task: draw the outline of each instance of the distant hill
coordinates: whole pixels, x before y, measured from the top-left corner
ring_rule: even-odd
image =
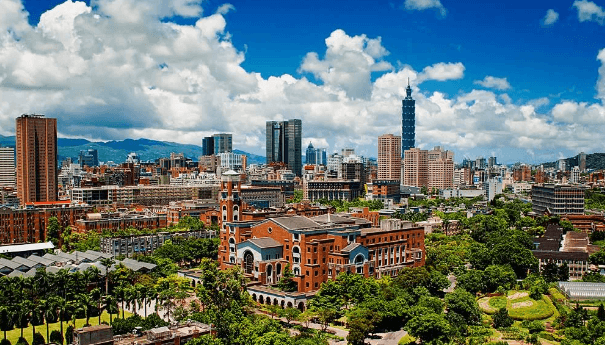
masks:
[[[81,150],[94,149],[98,150],[99,160],[104,162],[109,161],[119,163],[124,162],[129,152],[136,152],[142,161],[154,160],[161,157],[167,157],[173,152],[178,153],[182,153],[187,157],[197,161],[202,152],[201,146],[194,145],[152,140],[143,138],[139,139],[127,139],[120,141],[98,142],[92,142],[85,139],[78,139],[58,138],[58,150],[59,160],[63,160],[67,157],[77,160],[78,155]],[[266,162],[265,157],[249,153],[239,150],[234,150],[235,153],[244,154],[248,156],[248,164],[261,164]],[[15,147],[15,136],[0,136],[0,146]]]
[[[591,169],[598,170],[605,169],[605,153],[594,153],[586,155],[586,168]],[[565,158],[567,169],[570,167],[579,166],[579,156],[573,156],[575,157]],[[552,167],[558,167],[558,159],[557,161],[544,163],[543,164],[545,168]]]

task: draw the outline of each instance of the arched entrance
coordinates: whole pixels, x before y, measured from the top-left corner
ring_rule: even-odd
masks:
[[[244,270],[246,274],[252,274],[254,267],[254,257],[252,253],[253,252],[247,251],[244,254]]]
[[[270,264],[266,266],[266,283],[268,284],[272,284],[273,282],[273,268]]]

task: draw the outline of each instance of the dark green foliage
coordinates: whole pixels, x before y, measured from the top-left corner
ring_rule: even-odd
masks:
[[[603,304],[604,303],[601,303],[598,308],[596,315],[599,320],[604,321],[605,321],[605,308]]]
[[[486,291],[486,287],[483,271],[471,269],[464,272],[458,277],[457,286],[465,290],[474,294],[481,292]]]
[[[464,325],[476,325],[480,324],[481,318],[481,312],[474,296],[470,293],[462,289],[458,288],[451,293],[447,294],[445,298],[446,308],[448,311],[447,315],[448,319],[452,318],[456,315],[459,315],[464,321]]]
[[[382,201],[378,200],[368,201],[359,199],[352,201],[344,201],[339,199],[335,200],[320,199],[316,201],[323,205],[328,205],[333,207],[339,212],[347,212],[350,207],[368,207],[372,211],[381,210],[384,206]]]
[[[531,285],[529,295],[532,299],[537,300],[538,300],[542,299],[542,295],[547,294],[548,290],[548,286],[544,280],[540,278],[535,280],[533,284]]]
[[[52,342],[58,344],[63,344],[63,337],[60,332],[61,331],[55,330],[53,330],[50,334],[50,342]]]
[[[423,344],[439,344],[448,343],[450,339],[451,329],[449,324],[443,314],[427,313],[413,317],[406,325],[405,329],[413,336],[421,339]]]
[[[363,345],[366,337],[370,334],[374,332],[376,325],[380,322],[381,318],[380,314],[371,310],[359,308],[357,308],[348,313],[349,325],[349,334],[347,338],[348,344],[359,345]]]
[[[112,327],[114,335],[118,335],[125,334],[130,332],[137,327],[141,327],[143,331],[144,330],[149,330],[149,329],[163,326],[167,326],[169,323],[160,318],[157,313],[153,313],[144,318],[138,315],[133,315],[125,319],[115,318],[112,322]]]
[[[297,291],[298,287],[297,288],[297,284],[294,280],[294,275],[292,271],[289,263],[284,267],[281,279],[277,282],[277,287],[283,291],[288,292],[292,292]]]
[[[46,230],[46,239],[52,241],[52,242],[56,247],[59,243],[59,241],[61,233],[61,227],[56,217],[49,217],[48,222]]]
[[[15,344],[20,345],[29,345],[28,341],[23,337],[19,337],[17,343]]]
[[[551,261],[546,264],[542,269],[541,274],[545,281],[548,283],[560,281],[567,281],[569,278],[569,269],[567,264],[565,263],[559,266],[555,262]]]
[[[65,335],[65,339],[67,344],[71,344],[73,343],[73,339],[74,329],[73,325],[69,325],[66,330]]]
[[[493,316],[493,325],[496,329],[507,328],[509,327],[513,324],[514,320],[508,315],[508,312],[506,308],[500,308]]]
[[[2,339],[0,342],[0,345],[12,345],[10,341],[11,340],[6,339]]]
[[[483,276],[486,288],[485,292],[495,292],[499,287],[503,287],[504,289],[508,290],[512,289],[516,282],[517,277],[515,273],[510,266],[494,265],[489,265],[485,270]]]
[[[34,335],[32,343],[32,345],[41,345],[46,343],[46,342],[43,336],[38,332],[37,331]]]

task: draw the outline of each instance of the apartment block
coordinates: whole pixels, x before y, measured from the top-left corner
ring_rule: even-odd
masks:
[[[385,134],[378,137],[378,161],[377,178],[380,180],[401,180],[401,137],[390,134]]]

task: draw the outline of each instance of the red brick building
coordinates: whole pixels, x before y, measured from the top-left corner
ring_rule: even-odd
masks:
[[[239,188],[239,174],[223,174],[221,198],[222,225],[220,235],[219,259],[222,269],[240,265],[250,280],[259,284],[274,284],[280,279],[287,264],[291,266],[300,293],[308,293],[317,290],[324,281],[335,278],[340,272],[349,272],[377,277],[386,275],[395,276],[401,268],[423,266],[425,261],[424,230],[408,222],[392,219],[383,221],[380,228],[363,228],[354,224],[336,224],[331,222],[321,223],[302,216],[294,216],[271,218],[259,221],[244,222],[240,220],[241,208],[241,201],[238,196]]]

